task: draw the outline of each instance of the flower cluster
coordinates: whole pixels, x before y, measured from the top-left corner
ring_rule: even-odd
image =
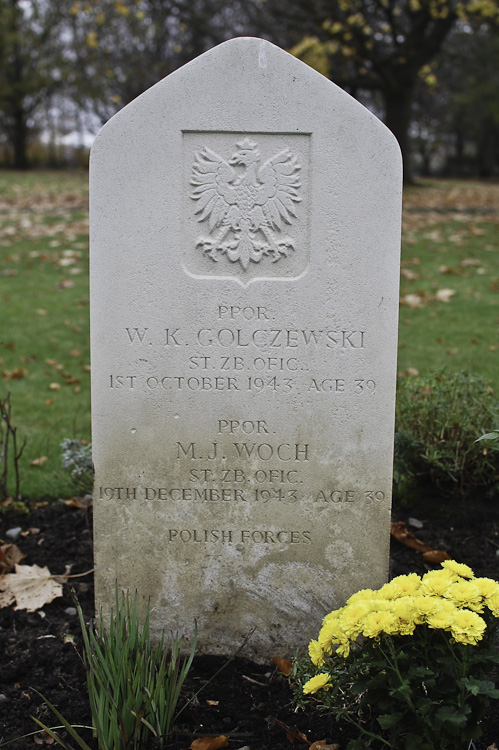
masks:
[[[421,577],[414,573],[397,577],[376,591],[369,589],[361,590],[350,597],[345,606],[329,614],[325,617],[317,640],[312,640],[309,645],[309,655],[313,664],[320,670],[323,666],[326,658],[335,651],[345,657],[349,655],[352,643],[360,636],[377,641],[384,633],[388,636],[411,636],[419,626],[448,632],[454,641],[462,644],[475,645],[483,638],[487,621],[481,616],[487,608],[495,618],[499,618],[499,583],[491,579],[476,577],[470,567],[452,560],[442,562],[442,569],[430,571]],[[303,693],[314,693],[321,689],[327,689],[331,679],[327,672],[323,672],[307,681],[303,687]]]

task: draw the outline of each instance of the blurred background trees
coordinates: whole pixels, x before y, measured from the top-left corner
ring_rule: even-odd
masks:
[[[398,139],[404,155],[407,176],[414,173],[491,177],[499,174],[499,0],[289,0],[285,3],[280,0],[0,0],[0,145],[3,149],[3,163],[21,168],[38,161],[57,163],[68,157],[61,145],[66,137],[73,147],[86,145],[85,133],[92,132],[123,106],[166,75],[214,45],[237,35],[262,36],[286,49],[337,83],[384,119]]]

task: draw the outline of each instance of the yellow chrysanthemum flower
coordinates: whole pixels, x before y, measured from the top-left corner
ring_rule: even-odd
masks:
[[[331,676],[327,673],[322,673],[313,677],[306,682],[303,687],[303,694],[311,694],[315,693],[319,690],[323,689],[327,686],[331,679]]]
[[[400,594],[398,586],[396,579],[393,580],[383,585],[379,591],[379,595],[380,599],[391,600],[396,599]]]
[[[315,666],[319,668],[323,666],[324,660],[324,654],[323,650],[321,646],[317,640],[312,640],[309,644],[308,649],[309,655],[312,662]]]
[[[499,592],[499,583],[493,579],[482,577],[473,579],[473,582],[480,592],[483,597],[489,597]]]
[[[466,609],[462,609],[455,613],[451,626],[451,634],[456,641],[464,644],[475,645],[478,641],[482,639],[486,628],[486,622],[477,613]]]
[[[378,592],[371,589],[363,589],[353,594],[347,601],[347,605],[350,605],[359,601],[368,601],[372,599],[376,598]]]
[[[332,653],[332,645],[345,640],[345,634],[341,626],[340,621],[335,619],[330,621],[323,625],[319,633],[318,639],[318,643],[325,653],[330,654]]]
[[[425,621],[427,617],[434,614],[439,609],[441,601],[437,596],[426,596],[420,595],[414,597],[413,602],[415,611],[417,615],[416,619],[419,625],[420,624]]]
[[[347,641],[342,643],[337,647],[337,653],[346,658],[349,655],[350,651],[350,643],[351,642]]]
[[[440,602],[438,611],[443,611],[449,614],[454,615],[458,610],[454,602],[448,599],[441,599]]]
[[[454,619],[454,613],[449,613],[441,609],[427,616],[426,621],[429,628],[433,629],[450,630]]]
[[[411,573],[411,574],[399,576],[393,579],[392,583],[396,582],[398,591],[400,597],[411,596],[417,594],[421,586],[421,577],[415,573]]]
[[[456,576],[449,571],[444,569],[439,570],[431,570],[422,577],[421,588],[422,593],[429,595],[442,596],[452,583],[456,582]]]
[[[499,617],[499,591],[487,596],[485,602],[487,606],[495,617]]]
[[[453,560],[446,560],[441,563],[443,568],[450,571],[463,578],[468,578],[470,579],[475,577],[473,571],[470,567],[465,564],[459,563]]]
[[[342,612],[344,608],[339,609],[327,614],[323,619],[322,624],[324,626],[339,619],[340,615]]]
[[[449,599],[459,607],[465,607],[479,611],[483,611],[482,597],[478,588],[473,582],[462,580],[454,583],[445,591],[445,598]]]
[[[410,574],[408,575],[402,575],[393,579],[388,583],[381,587],[378,594],[379,598],[389,600],[399,598],[405,596],[417,594],[421,584],[421,578],[416,574]]]
[[[362,632],[364,636],[371,638],[376,638],[383,632],[387,634],[395,634],[397,629],[397,619],[391,612],[383,611],[373,611],[365,618]]]
[[[398,622],[397,628],[400,635],[412,635],[416,626],[416,612],[414,606],[414,597],[410,596],[405,596],[393,602],[392,611]]]
[[[368,615],[372,608],[370,602],[361,600],[345,607],[339,621],[339,626],[346,637],[350,640],[354,640],[362,631],[362,623],[364,618]]]

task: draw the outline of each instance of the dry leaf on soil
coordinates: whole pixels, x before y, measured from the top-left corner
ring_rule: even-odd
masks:
[[[25,609],[29,612],[35,612],[58,597],[62,595],[62,585],[54,580],[47,567],[41,568],[36,565],[31,566],[15,565],[15,573],[7,574],[0,578],[0,608],[9,606],[16,602],[15,610]]]
[[[285,731],[287,739],[291,745],[296,741],[310,745],[310,743],[306,736],[301,731],[294,727],[289,726],[275,717],[270,716],[269,719],[279,726]]]
[[[64,501],[64,504],[68,506],[73,507],[80,509],[88,509],[92,504],[92,496],[86,496],[84,497],[75,497],[68,500]]]
[[[424,552],[422,556],[425,561],[433,564],[437,564],[450,559],[450,555],[446,552],[441,550],[429,550],[431,551]]]
[[[44,731],[34,735],[33,739],[34,739],[35,744],[44,745],[50,745],[54,744],[55,740],[44,730]]]
[[[190,750],[218,750],[227,747],[229,738],[222,735],[217,737],[203,737],[193,741],[190,746]]]
[[[414,534],[408,530],[404,522],[392,522],[391,527],[391,532],[392,536],[405,545],[422,553],[423,559],[427,562],[433,564],[437,564],[451,558],[445,551],[434,549],[429,545],[416,538]]]
[[[0,548],[0,575],[9,572],[14,569],[17,564],[26,557],[15,544],[3,544]]]
[[[400,521],[401,522],[392,522],[391,527],[391,533],[395,538],[406,546],[421,552],[428,552],[432,550],[431,546],[416,538],[414,534],[408,530],[405,523]]]
[[[292,669],[292,665],[291,661],[283,658],[275,657],[273,659],[273,664],[277,667],[278,671],[285,675],[289,675]]]

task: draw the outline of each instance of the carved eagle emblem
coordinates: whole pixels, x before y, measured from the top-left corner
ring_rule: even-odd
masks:
[[[285,148],[263,162],[256,142],[246,137],[236,144],[236,150],[228,161],[207,146],[195,153],[190,184],[194,187],[191,197],[197,204],[194,212],[199,222],[207,222],[209,236],[200,236],[195,245],[216,262],[224,254],[232,263],[239,263],[244,271],[251,262],[258,263],[267,255],[272,262],[277,262],[295,248],[293,239],[285,234],[286,225],[291,225],[296,218],[296,204],[300,202],[300,164],[296,155],[292,154],[289,148]]]

